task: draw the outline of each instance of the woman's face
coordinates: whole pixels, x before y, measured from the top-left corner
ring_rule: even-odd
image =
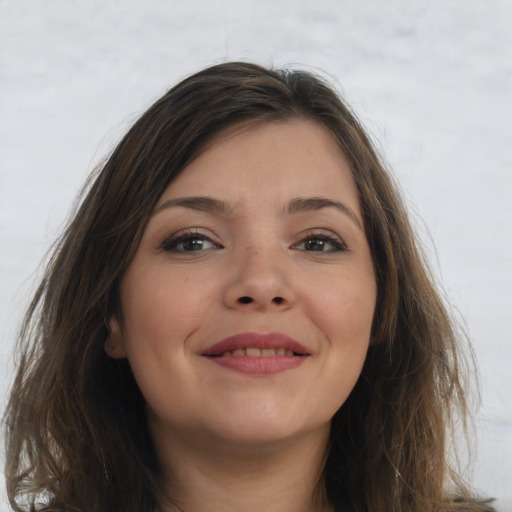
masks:
[[[305,121],[263,124],[221,136],[170,184],[159,199],[134,258],[120,283],[121,316],[111,318],[112,338],[105,347],[111,357],[127,357],[148,406],[149,421],[154,436],[249,444],[279,441],[320,432],[328,433],[331,417],[345,401],[359,377],[368,348],[376,295],[376,284],[355,185],[346,158],[330,134],[318,124]]]

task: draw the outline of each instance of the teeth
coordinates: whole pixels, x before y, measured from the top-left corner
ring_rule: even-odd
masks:
[[[223,357],[236,356],[261,357],[286,356],[292,356],[295,354],[292,350],[281,347],[270,348],[260,349],[256,347],[248,347],[246,348],[238,348],[231,351],[226,351],[219,356]]]

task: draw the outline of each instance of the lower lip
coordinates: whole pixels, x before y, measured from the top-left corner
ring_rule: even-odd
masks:
[[[230,356],[224,357],[208,357],[208,359],[217,365],[243,373],[251,375],[269,375],[282,372],[296,368],[305,362],[308,356],[272,356],[268,357]]]

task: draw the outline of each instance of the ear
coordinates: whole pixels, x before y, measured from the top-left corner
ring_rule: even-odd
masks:
[[[106,340],[104,345],[104,349],[108,356],[114,359],[119,359],[127,357],[122,329],[118,319],[114,314],[109,320],[110,335]]]

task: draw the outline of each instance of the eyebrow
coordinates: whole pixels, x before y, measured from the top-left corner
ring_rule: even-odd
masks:
[[[229,209],[224,201],[219,200],[206,196],[190,196],[192,197],[187,197],[172,199],[165,201],[154,211],[153,216],[164,210],[169,208],[178,206],[209,213],[226,213]]]
[[[324,208],[335,208],[346,215],[361,229],[363,228],[359,219],[353,210],[342,202],[337,201],[322,197],[309,197],[307,198],[296,198],[290,201],[287,207],[287,212],[290,214],[318,211]]]
[[[353,210],[344,203],[323,197],[310,197],[304,198],[300,197],[291,200],[285,208],[285,212],[289,214],[294,214],[311,212],[320,210],[326,208],[335,208],[343,213],[347,216],[361,229],[363,229],[361,223]],[[166,209],[173,207],[182,207],[207,213],[222,214],[230,213],[233,209],[226,202],[207,196],[192,196],[172,199],[165,201],[157,207],[153,214],[155,215]]]

